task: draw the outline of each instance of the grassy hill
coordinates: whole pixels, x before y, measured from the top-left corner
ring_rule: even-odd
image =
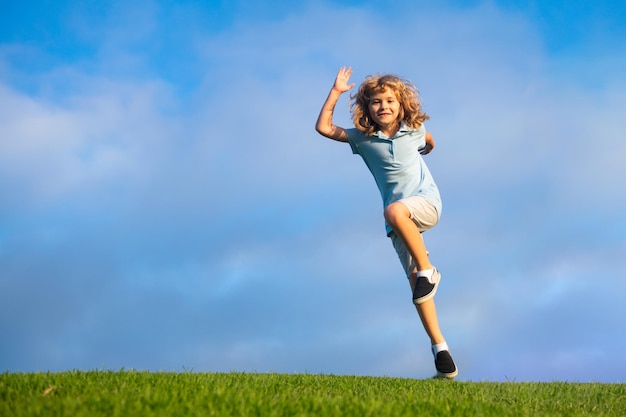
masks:
[[[396,378],[295,374],[195,373],[162,373],[127,371],[73,371],[57,373],[0,373],[0,416],[14,417],[29,416],[122,416],[129,417],[152,416],[307,416],[377,417],[424,416],[619,416],[626,417],[626,384],[544,383],[527,383],[461,382],[441,380],[419,380]]]

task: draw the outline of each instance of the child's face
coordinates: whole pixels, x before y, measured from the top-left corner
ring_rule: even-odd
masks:
[[[382,92],[372,95],[368,107],[369,113],[371,118],[383,131],[389,128],[395,127],[400,114],[400,104],[395,94],[389,89],[387,89]]]

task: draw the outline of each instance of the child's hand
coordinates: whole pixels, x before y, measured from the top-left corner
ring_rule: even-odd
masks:
[[[421,155],[425,155],[431,152],[435,145],[435,142],[430,132],[426,132],[425,137],[425,141],[426,143],[424,147],[419,150],[419,151]]]
[[[429,154],[432,150],[433,148],[430,144],[426,144],[425,147],[421,148],[419,151],[420,154],[423,155]]]
[[[337,90],[341,93],[347,92],[349,90],[354,87],[355,83],[348,84],[349,79],[352,74],[352,70],[351,67],[341,67],[337,75],[335,80],[334,87]]]

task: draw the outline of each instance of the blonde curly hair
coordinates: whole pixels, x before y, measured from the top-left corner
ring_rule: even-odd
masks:
[[[366,77],[356,93],[350,96],[351,101],[350,109],[355,127],[367,135],[372,135],[380,128],[372,120],[368,109],[371,97],[388,89],[394,93],[400,104],[400,112],[398,120],[398,124],[403,120],[408,127],[417,128],[425,121],[429,119],[429,116],[421,110],[421,104],[417,88],[409,81],[390,74],[383,75],[371,75]]]

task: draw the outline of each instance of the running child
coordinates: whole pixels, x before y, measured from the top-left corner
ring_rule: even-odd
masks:
[[[422,234],[436,225],[440,217],[442,205],[438,188],[422,157],[433,149],[435,145],[432,135],[425,130],[424,123],[429,117],[422,111],[417,89],[412,83],[392,75],[368,76],[352,96],[350,108],[355,128],[345,129],[333,124],[333,113],[339,97],[354,87],[354,83],[348,83],[352,73],[352,68],[341,67],[338,72],[333,85],[317,119],[316,130],[325,137],[350,144],[353,153],[360,155],[374,177],[383,200],[385,227],[409,280],[413,296],[413,301],[425,330],[430,339],[438,377],[451,379],[457,376],[458,371],[439,326],[434,299],[441,277],[440,272],[431,264]]]

